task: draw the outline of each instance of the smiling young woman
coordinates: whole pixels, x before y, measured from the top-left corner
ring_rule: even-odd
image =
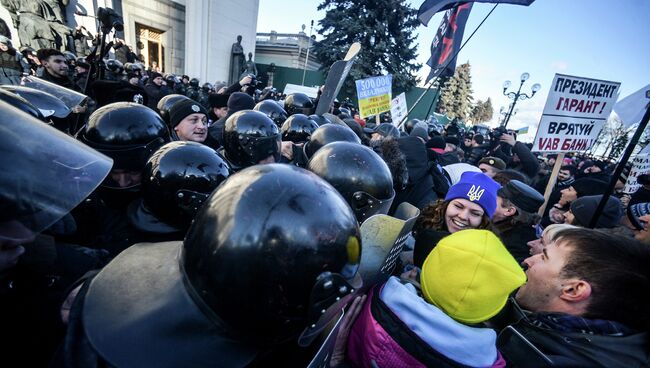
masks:
[[[478,172],[464,172],[459,182],[450,188],[444,200],[440,200],[425,207],[418,218],[413,230],[415,241],[413,260],[414,265],[421,267],[423,261],[440,240],[449,234],[468,229],[486,229],[491,230],[492,224],[491,219],[497,208],[497,193],[500,185],[484,173]]]
[[[471,172],[465,172],[458,183],[450,188],[444,200],[440,200],[424,208],[415,226],[416,231],[427,229],[452,233],[466,229],[485,229],[489,227],[491,218],[496,210],[496,193],[500,185],[483,173]]]

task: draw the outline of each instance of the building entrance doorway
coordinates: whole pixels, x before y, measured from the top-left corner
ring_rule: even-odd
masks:
[[[163,31],[151,27],[136,23],[136,44],[138,49],[137,53],[144,58],[143,62],[148,67],[160,72],[164,72],[165,68],[164,53],[164,47],[162,44],[162,37]]]

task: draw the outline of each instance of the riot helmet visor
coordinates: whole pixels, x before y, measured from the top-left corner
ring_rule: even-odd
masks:
[[[24,238],[30,233],[34,234],[40,232],[50,226],[65,215],[91,193],[104,179],[112,167],[112,160],[98,152],[32,117],[0,101],[0,108],[3,112],[0,116],[0,168],[4,174],[0,176],[0,239],[17,240]]]

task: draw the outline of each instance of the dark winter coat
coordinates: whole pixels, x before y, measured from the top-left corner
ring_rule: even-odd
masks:
[[[536,175],[539,169],[539,162],[529,149],[524,143],[520,142],[516,142],[516,143],[512,150],[513,154],[517,154],[519,158],[520,163],[515,163],[512,159],[508,162],[507,167],[513,169],[520,171],[532,178]]]
[[[396,210],[397,206],[403,202],[407,202],[421,209],[425,207],[426,205],[435,201],[438,198],[433,189],[433,181],[429,173],[429,167],[426,147],[422,141],[417,137],[402,137],[395,140],[399,143],[399,148],[405,157],[408,174],[408,183],[405,188],[397,192],[388,214],[392,214]]]
[[[509,366],[522,367],[534,366],[581,367],[650,367],[650,356],[648,352],[648,343],[650,339],[647,332],[641,332],[623,336],[600,335],[584,333],[558,331],[548,328],[538,327],[526,318],[512,325],[515,330],[526,338],[537,349],[552,361],[552,365],[548,364],[544,365],[539,355],[522,353],[520,339],[503,339],[500,334],[497,344],[498,348],[505,356]],[[508,355],[512,351],[516,354]]]
[[[147,106],[151,108],[157,112],[157,107],[158,103],[165,95],[169,94],[169,90],[164,86],[159,86],[150,81],[144,88],[146,92],[148,97],[148,101]]]
[[[484,157],[485,157],[488,149],[488,145],[480,145],[482,146],[474,147],[472,148],[468,156],[467,155],[464,161],[469,164],[474,166],[478,166],[478,162]]]
[[[68,77],[60,78],[52,75],[45,69],[43,69],[43,73],[41,77],[42,79],[53,83],[66,88],[79,92],[81,92],[80,88],[76,85],[74,81]]]
[[[455,152],[446,152],[442,154],[438,154],[438,162],[441,166],[445,166],[461,162],[457,152],[453,151]]]
[[[526,258],[530,257],[530,252],[527,243],[538,238],[532,224],[524,223],[519,223],[513,224],[511,219],[506,219],[504,220],[493,224],[494,231],[500,238],[506,248],[517,261],[520,265]]]
[[[643,187],[640,187],[634,194],[633,193],[629,202],[628,207],[634,204],[641,203],[645,203],[650,202],[650,190],[647,189]]]

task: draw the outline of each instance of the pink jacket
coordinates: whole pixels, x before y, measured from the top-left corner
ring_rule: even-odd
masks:
[[[381,368],[396,367],[427,367],[444,366],[467,367],[505,367],[505,361],[496,348],[496,334],[492,329],[467,326],[455,321],[446,315],[439,309],[420,298],[411,285],[402,285],[397,278],[391,277],[385,284],[372,288],[362,311],[352,327],[348,341],[348,360],[358,367],[371,367],[371,361]]]

